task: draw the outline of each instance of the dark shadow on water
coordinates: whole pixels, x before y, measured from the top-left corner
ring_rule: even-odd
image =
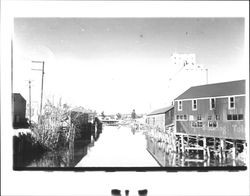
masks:
[[[13,144],[14,142],[13,148],[14,152],[13,156],[14,160],[13,159],[14,163],[13,167],[14,169],[30,167],[39,167],[44,168],[53,167],[57,168],[58,167],[74,167],[80,162],[82,158],[86,156],[89,148],[93,147],[95,142],[99,139],[99,133],[93,137],[89,139],[83,139],[83,138],[75,140],[74,142],[70,142],[68,146],[52,151],[43,149],[37,144],[31,144],[31,142],[20,142],[20,138],[14,137]],[[25,141],[26,139],[28,137],[25,137]],[[20,149],[21,146],[21,151]]]
[[[65,148],[55,151],[50,151],[43,154],[40,158],[36,159],[35,159],[30,163],[26,166],[29,167],[74,167],[83,157],[87,155],[88,149],[91,142],[86,140],[80,140],[73,143],[69,148]]]

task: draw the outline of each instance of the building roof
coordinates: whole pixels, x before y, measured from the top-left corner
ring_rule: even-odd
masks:
[[[26,101],[24,97],[19,93],[12,93],[13,97],[16,99],[21,99],[25,101]]]
[[[174,107],[175,106],[168,106],[170,107],[166,107],[159,109],[155,110],[149,114],[147,115],[149,116],[153,115],[162,114],[168,111]]]
[[[245,94],[245,80],[237,80],[239,81],[234,81],[219,83],[210,84],[206,85],[196,86],[190,88],[176,98],[175,100],[189,99],[196,98],[213,97],[224,96],[228,96]]]
[[[96,113],[94,111],[87,109],[84,108],[80,106],[78,107],[74,108],[70,111],[76,112],[87,113]]]

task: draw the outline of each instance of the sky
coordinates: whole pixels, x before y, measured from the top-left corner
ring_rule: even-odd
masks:
[[[39,104],[40,100],[41,72],[30,70],[36,68],[41,68],[41,64],[30,62],[34,60],[45,61],[44,90],[44,100],[49,99],[57,103],[60,97],[65,102],[72,106],[81,106],[101,112],[110,113],[131,113],[134,108],[137,113],[147,113],[159,107],[168,106],[178,94],[170,89],[183,89],[188,80],[192,81],[192,78],[175,77],[179,68],[173,65],[170,58],[173,53],[196,54],[196,64],[201,64],[208,69],[208,83],[215,83],[247,78],[246,67],[244,60],[244,18],[238,18],[15,18],[14,25],[14,64],[13,69],[14,73],[13,86],[14,92],[21,93],[28,101],[28,80],[32,80],[32,102]],[[175,78],[175,85],[169,83],[169,78]]]

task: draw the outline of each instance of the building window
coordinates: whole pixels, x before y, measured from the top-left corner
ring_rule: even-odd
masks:
[[[216,115],[216,120],[220,120],[220,115]]]
[[[227,115],[227,120],[232,120],[232,115],[230,114]]]
[[[231,121],[232,120],[244,120],[244,115],[242,114],[228,114],[227,116],[227,120]]]
[[[237,116],[239,115],[233,114],[233,120],[237,120]]]
[[[197,127],[202,127],[203,125],[203,123],[201,122],[197,122]]]
[[[210,110],[216,109],[215,108],[215,98],[211,98],[210,101]]]
[[[199,127],[199,128],[203,127],[203,122],[197,122],[193,121],[192,123],[191,121],[191,126],[195,128],[195,127]]]
[[[235,97],[229,97],[228,100],[229,105],[229,109],[234,109],[235,107]]]
[[[243,115],[244,114],[239,114],[238,116],[238,120],[244,120]]]
[[[212,116],[208,116],[208,120],[212,120]]]
[[[187,115],[185,114],[183,115],[176,115],[176,120],[186,121],[187,119]]]
[[[193,127],[197,127],[197,122],[192,122],[191,125]]]
[[[198,121],[202,120],[201,119],[201,115],[198,115],[197,118]]]
[[[182,101],[178,101],[178,111],[182,111]]]
[[[192,110],[197,110],[197,100],[192,100]]]
[[[209,128],[214,127],[212,128],[217,127],[217,122],[215,121],[211,122],[213,121],[209,121],[208,123],[208,127],[211,127]]]

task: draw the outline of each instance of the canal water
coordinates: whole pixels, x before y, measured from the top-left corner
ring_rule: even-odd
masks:
[[[152,155],[159,164],[160,165],[164,167],[222,167],[233,166],[231,167],[238,166],[246,166],[246,164],[241,160],[237,159],[235,160],[230,157],[226,157],[225,159],[222,159],[218,157],[212,156],[209,158],[204,158],[202,152],[192,151],[187,155],[183,155],[176,153],[166,153],[163,147],[160,143],[154,141],[149,138],[148,140],[147,138],[147,146],[148,152]]]
[[[216,166],[220,167],[227,166],[241,166],[245,163],[238,161],[234,161],[231,159],[220,160],[215,158],[213,159],[208,159],[204,161],[197,153],[190,153],[189,156],[181,156],[175,153],[169,154],[165,152],[158,144],[146,139],[146,136],[143,131],[131,131],[130,126],[104,126],[102,132],[97,140],[91,139],[91,141],[83,140],[76,141],[68,147],[54,152],[46,152],[41,156],[34,159],[25,165],[25,167],[162,167],[203,167]]]

